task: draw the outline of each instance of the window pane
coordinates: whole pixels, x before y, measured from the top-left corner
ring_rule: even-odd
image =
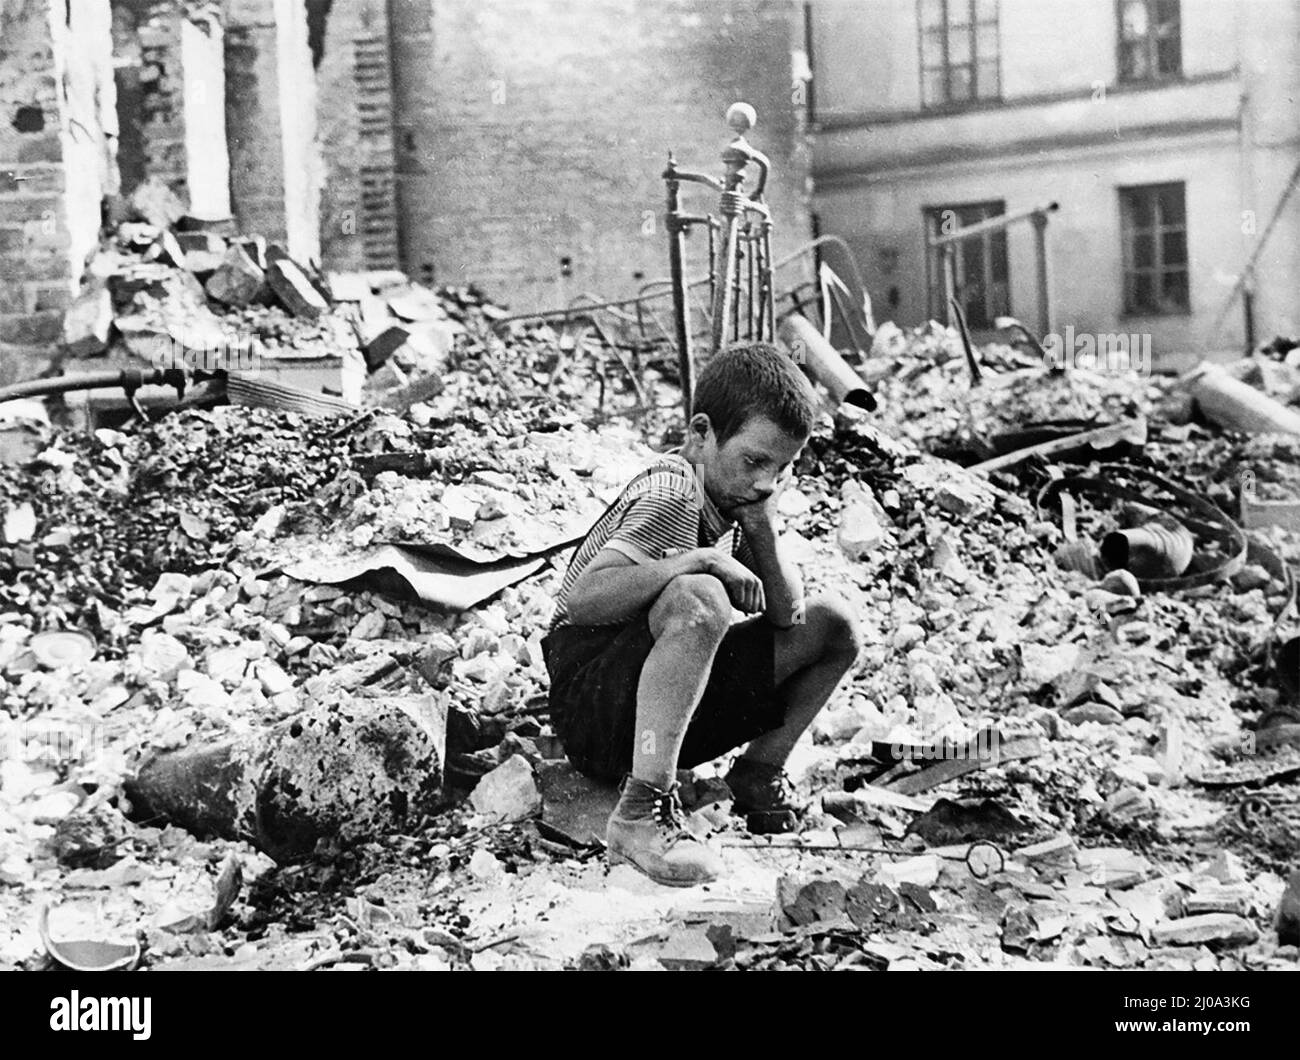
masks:
[[[994,317],[1011,315],[1009,299],[1009,285],[1005,282],[995,282],[990,285],[989,293],[990,315]]]
[[[1159,186],[1155,189],[1158,195],[1160,212],[1160,223],[1164,225],[1185,225],[1184,186],[1180,183]]]
[[[1165,273],[1162,278],[1162,309],[1169,310],[1185,309],[1189,307],[1188,276],[1185,271],[1180,270]]]
[[[997,0],[976,0],[976,13],[977,21],[984,22],[995,21],[998,13]]]
[[[1132,40],[1145,37],[1148,32],[1148,21],[1146,0],[1123,0],[1121,11],[1121,39],[1126,40]]]
[[[1000,92],[999,77],[999,66],[996,60],[981,62],[978,67],[978,80],[977,87],[979,98],[997,98]]]
[[[1130,228],[1150,228],[1155,222],[1153,200],[1144,190],[1135,189],[1126,191],[1124,195],[1126,222]]]
[[[1172,38],[1159,40],[1156,47],[1157,57],[1157,72],[1162,75],[1174,75],[1181,72],[1181,49],[1179,37]]]
[[[1133,243],[1133,260],[1132,264],[1139,268],[1147,268],[1155,266],[1155,238],[1153,234],[1142,233],[1135,236]]]
[[[923,75],[923,100],[926,105],[933,105],[941,103],[946,101],[944,70],[941,68],[924,70]]]
[[[972,68],[968,66],[950,66],[949,71],[949,100],[954,101],[960,101],[972,99]]]
[[[1119,75],[1121,80],[1140,80],[1149,77],[1149,65],[1147,61],[1147,50],[1145,41],[1121,43],[1119,54]]]
[[[969,64],[971,60],[971,38],[969,30],[963,29],[949,34],[949,62],[955,64]]]
[[[997,54],[997,24],[979,25],[976,31],[976,54],[978,58],[983,59],[994,58]]]
[[[1184,231],[1165,231],[1162,241],[1162,262],[1163,266],[1186,265],[1187,259],[1186,235]]]
[[[944,31],[932,31],[924,34],[922,38],[922,66],[931,68],[942,66],[944,62]]]
[[[968,26],[971,21],[971,0],[948,0],[948,20],[950,26]]]
[[[1155,0],[1155,20],[1161,31],[1165,32],[1172,29],[1176,32],[1180,19],[1180,7],[1179,0]]]
[[[990,234],[989,255],[991,278],[994,283],[1000,282],[1004,287],[1008,277],[1007,235],[1005,230]]]
[[[1128,312],[1150,312],[1153,308],[1153,286],[1151,274],[1132,274],[1130,281],[1130,295],[1128,304],[1126,308]]]
[[[943,0],[920,0],[920,12],[921,24],[923,28],[940,27],[944,25],[944,7]]]

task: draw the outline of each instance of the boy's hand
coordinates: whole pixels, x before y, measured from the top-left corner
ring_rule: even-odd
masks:
[[[778,501],[784,489],[794,477],[792,466],[778,479],[771,494],[761,502],[736,507],[731,514],[744,530],[749,531],[775,527],[776,523]]]
[[[744,613],[751,614],[760,613],[766,610],[765,594],[762,580],[754,573],[733,557],[716,548],[701,548],[693,552],[700,559],[701,572],[712,574],[722,582],[733,605]]]

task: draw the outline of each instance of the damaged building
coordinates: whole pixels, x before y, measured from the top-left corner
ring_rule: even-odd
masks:
[[[255,233],[322,270],[401,269],[423,284],[481,282],[515,310],[560,306],[587,292],[625,296],[666,272],[662,167],[671,148],[688,164],[703,129],[719,129],[726,105],[744,95],[761,114],[757,140],[775,163],[768,196],[779,219],[778,250],[802,244],[809,232],[808,156],[802,106],[792,105],[790,56],[802,55],[803,18],[798,4],[689,1],[664,5],[617,0],[479,5],[466,0],[4,0],[0,5],[0,384],[45,373],[103,223],[136,217],[196,231]],[[167,215],[162,187],[184,204],[184,219]]]
[[[1300,27],[1295,3],[1204,0],[1109,0],[1064,3],[1035,0],[939,0],[871,5],[875,17],[865,18],[863,5],[824,1],[808,6],[814,73],[816,210],[821,226],[844,237],[857,256],[880,316],[907,328],[944,315],[947,297],[939,251],[928,239],[944,231],[1059,203],[1046,221],[1046,263],[1038,268],[1033,227],[1027,222],[964,241],[954,265],[957,294],[974,329],[990,337],[998,317],[1012,315],[1057,330],[1068,321],[1078,334],[1148,336],[1157,370],[1187,369],[1201,356],[1236,355],[1260,342],[1298,330],[1294,278],[1300,270],[1300,203],[1296,199]]]

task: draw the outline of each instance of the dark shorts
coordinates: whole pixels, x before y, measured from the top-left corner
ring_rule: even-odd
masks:
[[[552,723],[570,761],[581,773],[615,783],[632,768],[637,688],[641,671],[654,642],[649,626],[647,609],[625,626],[560,626],[543,638],[542,647],[551,682],[549,696]],[[775,691],[774,627],[761,615],[733,624],[720,644],[708,683],[686,733],[678,766],[688,768],[711,760],[785,723],[785,709]]]

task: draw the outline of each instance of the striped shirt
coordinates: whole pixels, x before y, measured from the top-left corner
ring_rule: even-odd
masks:
[[[757,573],[756,561],[740,526],[722,516],[701,485],[692,465],[674,449],[635,475],[574,551],[558,594],[556,611],[547,631],[570,623],[564,606],[573,585],[589,562],[605,548],[614,549],[637,563],[652,563],[678,551],[687,551],[701,547],[718,547]],[[626,619],[609,625],[620,625],[630,620]]]

